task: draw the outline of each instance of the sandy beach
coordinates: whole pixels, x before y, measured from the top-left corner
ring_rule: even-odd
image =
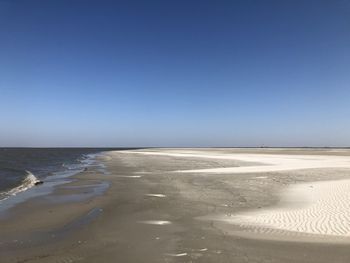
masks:
[[[104,168],[95,165],[76,175],[71,182],[57,186],[52,193],[25,201],[1,213],[0,222],[0,262],[201,262],[349,262],[350,228],[350,149],[232,149],[228,148],[212,149],[154,149],[107,151],[96,159]],[[96,186],[104,191],[95,192]]]

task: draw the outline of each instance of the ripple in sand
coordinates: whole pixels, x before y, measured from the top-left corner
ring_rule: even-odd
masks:
[[[298,235],[311,234],[344,237],[350,237],[350,180],[341,180],[339,181],[319,182],[313,183],[311,188],[310,183],[293,186],[288,189],[282,204],[288,204],[280,207],[269,209],[259,209],[259,211],[254,211],[235,215],[227,220],[231,223],[236,224],[249,229],[250,232],[258,233],[286,235]]]
[[[170,221],[158,220],[147,220],[145,221],[140,221],[138,222],[144,224],[159,225],[168,225],[172,223]]]

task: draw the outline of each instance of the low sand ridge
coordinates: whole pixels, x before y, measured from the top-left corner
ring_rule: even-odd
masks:
[[[133,153],[147,155],[155,155],[175,157],[200,158],[219,159],[232,160],[255,163],[262,163],[260,165],[233,167],[201,169],[189,170],[180,170],[175,172],[192,173],[255,173],[307,169],[322,168],[350,168],[350,157],[346,156],[309,155],[298,155],[276,154],[247,154],[233,153],[223,154],[217,153],[213,154],[200,152],[183,152],[179,150],[178,152],[171,152],[133,151],[126,151],[123,153]]]

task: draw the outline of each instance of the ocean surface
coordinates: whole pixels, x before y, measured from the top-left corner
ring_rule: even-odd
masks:
[[[94,156],[107,149],[85,148],[4,148],[0,148],[0,202],[27,190],[33,187],[37,181],[44,181],[59,174],[62,176],[63,174],[71,175],[80,171],[93,162]]]

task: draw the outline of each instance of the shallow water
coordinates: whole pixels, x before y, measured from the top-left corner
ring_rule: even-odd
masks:
[[[0,148],[0,191],[2,193],[20,185],[27,176],[29,172],[37,178],[41,180],[46,177],[52,175],[57,172],[61,172],[67,170],[73,170],[79,168],[85,158],[86,160],[88,154],[97,152],[97,149],[43,149],[21,148]]]
[[[71,181],[70,177],[75,174],[82,171],[87,167],[93,167],[102,174],[106,174],[105,168],[101,162],[96,161],[96,158],[101,152],[112,149],[92,148],[0,148],[0,212],[5,210],[32,197],[43,195],[50,193],[55,186],[64,184]],[[97,186],[95,191],[100,192],[100,188],[105,189],[108,185]],[[37,186],[34,185],[38,181],[44,181],[44,184]],[[74,198],[81,198],[80,196]]]

